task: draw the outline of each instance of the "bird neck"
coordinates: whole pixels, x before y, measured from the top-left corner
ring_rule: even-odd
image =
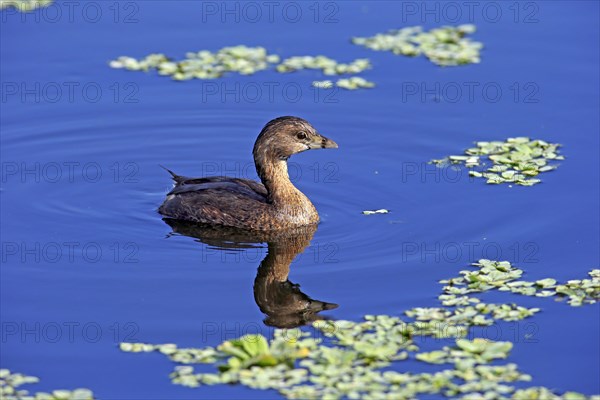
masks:
[[[266,159],[255,159],[257,172],[263,184],[267,190],[270,204],[278,205],[287,203],[299,195],[304,196],[292,183],[289,177],[287,162],[288,161],[276,158],[268,158]]]
[[[280,157],[267,157],[261,158],[255,156],[255,162],[258,174],[268,193],[268,202],[273,205],[278,214],[292,223],[296,225],[300,225],[318,222],[319,218],[315,207],[305,195],[293,185],[289,178],[287,160]]]

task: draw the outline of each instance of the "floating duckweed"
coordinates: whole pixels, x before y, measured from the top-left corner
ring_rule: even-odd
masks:
[[[336,86],[344,89],[351,90],[356,90],[362,88],[372,88],[376,85],[372,82],[368,81],[361,77],[351,77],[347,78],[341,79],[336,82]]]
[[[592,279],[586,279],[569,281],[565,284],[556,286],[555,288],[556,294],[568,297],[568,303],[572,306],[579,306],[585,303],[592,304],[599,300],[600,300],[600,277],[598,273],[600,270],[594,270],[589,273]]]
[[[11,371],[7,369],[0,369],[0,399],[17,399],[26,396],[28,392],[24,390],[18,390],[17,387],[26,384],[36,383],[40,381],[37,377],[29,376],[18,373],[11,373]]]
[[[335,86],[341,88],[349,90],[356,90],[362,88],[372,88],[376,85],[372,82],[368,81],[361,77],[351,77],[337,80],[334,84],[331,80],[317,81],[313,81],[312,86],[317,88],[326,89],[330,89]]]
[[[523,398],[587,398],[581,394],[573,392],[564,393],[562,397],[547,388],[516,389],[511,382],[532,380],[530,376],[518,371],[516,364],[486,365],[507,358],[512,348],[512,342],[495,342],[480,338],[465,339],[470,326],[489,325],[498,320],[515,321],[530,317],[540,309],[522,307],[515,304],[489,304],[468,295],[495,289],[549,291],[556,295],[560,289],[583,302],[598,297],[600,270],[592,270],[588,280],[572,280],[563,285],[550,278],[529,282],[519,280],[524,272],[507,262],[482,259],[472,265],[478,269],[461,271],[459,276],[443,281],[445,285],[440,299],[446,308],[415,308],[404,313],[414,321],[405,321],[395,316],[379,315],[366,315],[363,321],[314,321],[312,333],[297,330],[275,330],[271,341],[260,335],[247,335],[235,340],[226,341],[217,347],[178,349],[176,345],[121,344],[121,350],[134,352],[157,351],[182,364],[199,363],[217,364],[217,372],[197,373],[191,365],[178,365],[170,376],[173,383],[190,387],[220,384],[239,384],[256,389],[272,389],[291,399],[351,398],[413,398],[434,394],[452,398],[474,399]],[[382,369],[409,358],[432,364],[450,364],[453,368],[431,373],[405,373]],[[421,353],[413,339],[417,336],[431,336],[437,338],[455,338],[455,345]],[[313,337],[315,331],[324,336],[323,340]]]
[[[217,352],[213,347],[201,348],[179,348],[173,344],[162,344],[156,345],[141,343],[121,343],[119,347],[123,352],[159,352],[168,356],[172,361],[185,364],[198,363],[212,363],[217,361]]]
[[[282,389],[305,382],[306,381],[307,371],[303,369],[291,369],[283,365],[278,365],[266,368],[255,366],[248,369],[233,370],[216,374],[208,373],[204,373],[196,374],[192,366],[180,366],[175,368],[174,372],[170,374],[173,383],[189,387],[197,387],[203,385],[230,384],[240,383],[251,388],[260,389]]]
[[[537,307],[530,309],[513,304],[491,304],[483,303],[478,301],[475,305],[463,307],[458,307],[451,311],[445,308],[415,308],[405,312],[407,316],[414,318],[418,321],[438,321],[447,324],[454,325],[477,326],[488,326],[493,324],[495,320],[516,321],[529,317],[540,311]]]
[[[511,342],[496,342],[476,338],[472,340],[458,339],[452,347],[447,346],[437,351],[417,354],[416,359],[435,364],[454,364],[454,368],[431,373],[412,374],[378,369],[390,363],[379,363],[339,341],[335,347],[315,346],[308,357],[302,358],[297,366],[280,363],[276,365],[225,370],[221,369],[219,373],[197,373],[192,366],[177,366],[170,376],[173,383],[189,387],[208,385],[238,383],[253,389],[273,389],[290,399],[351,398],[412,398],[435,393],[452,398],[485,392],[490,394],[488,398],[497,398],[512,394],[516,389],[507,383],[532,380],[530,376],[518,371],[516,364],[496,365],[485,365],[490,362],[506,358],[512,347]],[[363,323],[343,322],[344,329],[360,330],[369,325],[368,334],[381,329],[386,330],[398,325],[399,319],[386,316],[370,316]],[[277,330],[275,339],[267,346],[271,348],[274,342],[285,335],[282,330]]]
[[[276,366],[284,363],[293,366],[294,360],[306,357],[312,348],[316,347],[316,342],[311,340],[295,341],[287,341],[282,336],[275,340],[270,345],[265,337],[261,335],[247,335],[238,339],[227,341],[220,345],[217,350],[225,354],[230,356],[226,364],[219,367],[222,371],[246,369],[256,366],[261,367]],[[298,330],[298,335],[301,335]]]
[[[507,357],[512,347],[512,342],[495,342],[480,338],[476,338],[471,341],[467,339],[457,339],[455,348],[446,346],[441,350],[425,353],[420,353],[416,355],[417,359],[428,363],[439,364],[450,363],[459,365],[463,370],[467,364],[470,368],[476,364],[485,364],[497,359],[503,359]]]
[[[572,280],[568,281],[564,284],[557,284],[556,279],[548,278],[532,282],[530,281],[518,280],[523,274],[522,270],[512,266],[508,261],[495,261],[482,259],[472,265],[480,268],[476,271],[470,270],[460,271],[460,277],[440,281],[446,285],[444,289],[444,296],[450,296],[465,295],[469,293],[482,292],[494,289],[530,296],[545,297],[556,296],[568,298],[568,303],[573,306],[579,306],[586,303],[593,304],[600,299],[600,270],[596,269],[589,272],[590,279]],[[537,312],[537,309],[528,309],[518,308],[513,310],[502,309],[500,315],[505,315],[505,311],[509,311],[508,315],[522,315]],[[444,297],[444,300],[449,301],[456,297]]]
[[[234,72],[244,75],[250,75],[268,68],[270,64],[278,63],[280,58],[276,55],[269,55],[263,47],[250,47],[242,46],[225,47],[214,53],[208,51],[190,52],[186,53],[186,58],[182,60],[172,60],[163,54],[151,54],[142,59],[123,56],[108,63],[113,68],[123,68],[128,70],[139,71],[157,70],[160,75],[170,76],[175,80],[206,79],[213,79],[218,78],[229,72]]]
[[[38,8],[45,7],[49,6],[55,0],[0,0],[0,10],[12,7],[16,9],[21,12],[27,12],[32,11]]]
[[[404,359],[408,356],[404,351],[416,351],[418,348],[411,339],[414,329],[397,317],[381,316],[366,316],[365,321],[358,323],[350,321],[338,321],[331,323],[320,321],[315,322],[313,326],[317,329],[322,331],[325,336],[335,338],[337,343],[354,351],[347,354],[355,355],[366,364],[372,364],[387,365],[390,361]]]
[[[424,32],[421,26],[408,27],[379,34],[372,37],[355,37],[351,39],[354,44],[361,45],[376,51],[390,51],[397,55],[416,56],[423,54],[432,62],[441,66],[455,66],[480,62],[480,51],[483,46],[480,42],[471,41],[466,35],[474,33],[476,29],[474,25],[467,24],[455,27],[445,26]]]
[[[332,81],[330,80],[325,80],[321,81],[313,81],[312,86],[318,88],[325,89],[329,89],[334,87],[334,85]]]
[[[315,348],[319,341],[313,339],[305,338],[308,334],[296,331],[280,331],[274,340],[269,344],[263,335],[247,335],[235,340],[226,341],[216,348],[211,347],[201,348],[178,348],[173,344],[165,344],[155,345],[140,343],[121,343],[119,347],[124,352],[159,352],[168,356],[172,361],[184,364],[197,364],[201,363],[210,364],[220,361],[227,361],[219,366],[221,371],[228,371],[248,369],[254,366],[264,367],[278,365],[284,363],[291,364],[295,359],[306,357],[311,350]],[[290,337],[297,338],[290,341]],[[287,336],[282,336],[283,332]]]
[[[550,389],[543,387],[531,387],[533,388],[521,389],[516,391],[511,398],[513,400],[584,400],[589,398],[581,393],[573,392],[566,392],[560,396],[554,393]],[[600,400],[600,396],[596,395],[597,396],[590,396],[589,399],[592,400]]]
[[[50,393],[38,392],[32,395],[26,390],[19,390],[18,387],[25,384],[30,384],[39,382],[38,377],[28,376],[18,373],[12,373],[7,369],[0,369],[0,399],[5,400],[93,400],[94,396],[90,390],[86,389],[76,389],[72,391],[66,390],[55,390]]]
[[[480,312],[487,313],[491,313],[494,319],[508,321],[517,321],[532,316],[541,310],[538,308],[528,308],[516,305],[517,304],[489,304],[481,303],[474,307]]]
[[[439,166],[443,166],[449,163],[454,164],[464,164],[468,169],[483,165],[482,157],[486,156],[492,162],[492,166],[482,171],[469,171],[470,176],[486,179],[488,184],[497,184],[506,183],[527,186],[531,186],[541,182],[540,179],[533,178],[541,173],[551,171],[557,168],[557,165],[549,165],[551,161],[565,159],[559,152],[560,144],[549,143],[542,140],[531,140],[525,137],[510,138],[505,141],[477,142],[475,147],[465,150],[465,155],[454,155],[441,159],[430,161]]]
[[[550,278],[546,278],[546,279],[539,280],[534,283],[537,286],[541,288],[554,288],[557,282],[555,279]]]
[[[455,294],[443,294],[438,297],[444,306],[464,306],[478,303],[481,301],[477,298],[466,296],[459,296]]]
[[[382,214],[386,214],[390,212],[389,210],[385,209],[380,209],[376,210],[366,210],[361,213],[365,215]]]
[[[123,56],[109,62],[110,67],[135,71],[142,71],[157,70],[159,75],[170,76],[175,80],[181,81],[195,79],[214,79],[222,77],[226,72],[234,72],[244,75],[250,75],[268,68],[272,65],[280,62],[279,56],[267,54],[266,48],[258,47],[240,46],[226,47],[215,53],[206,50],[186,53],[186,58],[182,60],[173,60],[161,53],[153,53],[141,59]],[[283,73],[291,72],[303,69],[315,69],[320,70],[326,75],[335,75],[359,73],[372,67],[368,59],[357,59],[347,64],[339,63],[335,60],[324,56],[304,56],[302,57],[291,57],[276,66],[277,71]],[[312,82],[313,87],[327,89],[335,86],[350,90],[375,87],[374,83],[359,77],[351,77],[346,79],[340,79],[334,84],[331,80],[317,81]]]
[[[339,63],[335,60],[321,55],[315,57],[311,56],[297,56],[288,58],[284,60],[276,67],[277,71],[283,73],[292,72],[304,69],[314,69],[321,70],[326,75],[356,74],[372,67],[368,59],[357,59],[347,64]]]

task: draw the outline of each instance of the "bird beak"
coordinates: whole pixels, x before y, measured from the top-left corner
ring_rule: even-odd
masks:
[[[319,134],[317,137],[316,136],[310,146],[312,149],[325,148],[338,148],[338,144],[332,140],[326,137]]]

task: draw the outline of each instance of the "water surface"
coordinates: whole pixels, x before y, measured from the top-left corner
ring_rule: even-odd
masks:
[[[291,265],[289,279],[310,297],[339,304],[339,308],[323,313],[332,318],[357,320],[366,314],[399,314],[408,308],[438,305],[439,279],[453,276],[472,261],[484,257],[509,260],[525,270],[527,279],[551,277],[561,280],[580,278],[598,265],[599,243],[599,53],[598,2],[533,2],[538,8],[524,9],[516,17],[509,3],[495,3],[503,12],[496,22],[478,9],[472,21],[464,10],[459,22],[474,22],[479,28],[474,37],[485,44],[480,65],[441,69],[422,58],[409,59],[351,45],[349,37],[371,35],[388,29],[421,24],[429,28],[452,22],[443,14],[410,14],[401,3],[320,3],[317,21],[309,3],[298,3],[303,15],[295,23],[278,13],[256,21],[213,13],[192,2],[141,1],[132,9],[121,3],[117,17],[112,3],[94,3],[103,13],[96,23],[76,12],[70,19],[62,2],[63,16],[54,19],[40,11],[22,17],[3,10],[0,43],[2,94],[1,131],[2,185],[1,189],[2,251],[0,308],[2,321],[0,367],[41,377],[38,389],[89,387],[102,399],[157,398],[261,398],[278,395],[236,387],[210,387],[194,390],[172,385],[167,377],[173,365],[159,354],[125,355],[116,348],[118,341],[171,342],[184,346],[207,346],[250,332],[271,333],[252,293],[257,270],[267,251],[266,244],[226,251],[173,232],[155,211],[172,184],[158,163],[186,175],[226,174],[255,179],[250,152],[256,135],[269,119],[282,115],[300,115],[340,145],[340,149],[305,153],[291,158],[294,183],[313,200],[323,219],[309,246]],[[535,378],[533,384],[593,394],[599,392],[599,305],[576,308],[547,299],[525,298],[503,293],[488,293],[482,298],[543,308],[543,312],[519,324],[503,323],[487,337],[516,342],[510,359]],[[368,56],[375,67],[361,75],[377,84],[376,89],[353,92],[314,92],[309,83],[322,77],[314,70],[282,75],[270,70],[246,77],[233,75],[217,81],[177,83],[154,75],[110,69],[106,62],[120,55],[141,57],[154,51],[180,57],[187,51],[219,48],[236,44],[259,45],[281,56],[325,54],[342,62]],[[544,183],[531,188],[492,186],[428,166],[426,161],[459,152],[474,142],[523,135],[563,144],[566,159],[558,170],[543,176]],[[363,216],[361,210],[390,208],[390,215]],[[405,369],[424,369],[419,363],[407,361]],[[451,91],[455,86],[466,89],[457,98]],[[261,88],[258,96],[243,91]],[[301,87],[300,96],[287,92]],[[334,20],[323,20],[334,11]]]

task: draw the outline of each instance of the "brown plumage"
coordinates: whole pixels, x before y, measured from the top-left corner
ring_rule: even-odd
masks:
[[[288,176],[287,159],[294,154],[313,149],[338,147],[336,143],[320,134],[306,121],[300,118],[287,116],[276,118],[265,125],[255,142],[253,153],[256,170],[263,184],[250,180],[220,176],[201,178],[190,178],[177,175],[170,171],[175,181],[175,186],[158,210],[162,215],[170,218],[200,223],[263,231],[285,229],[319,223],[319,217],[315,208],[308,198],[293,185]]]

